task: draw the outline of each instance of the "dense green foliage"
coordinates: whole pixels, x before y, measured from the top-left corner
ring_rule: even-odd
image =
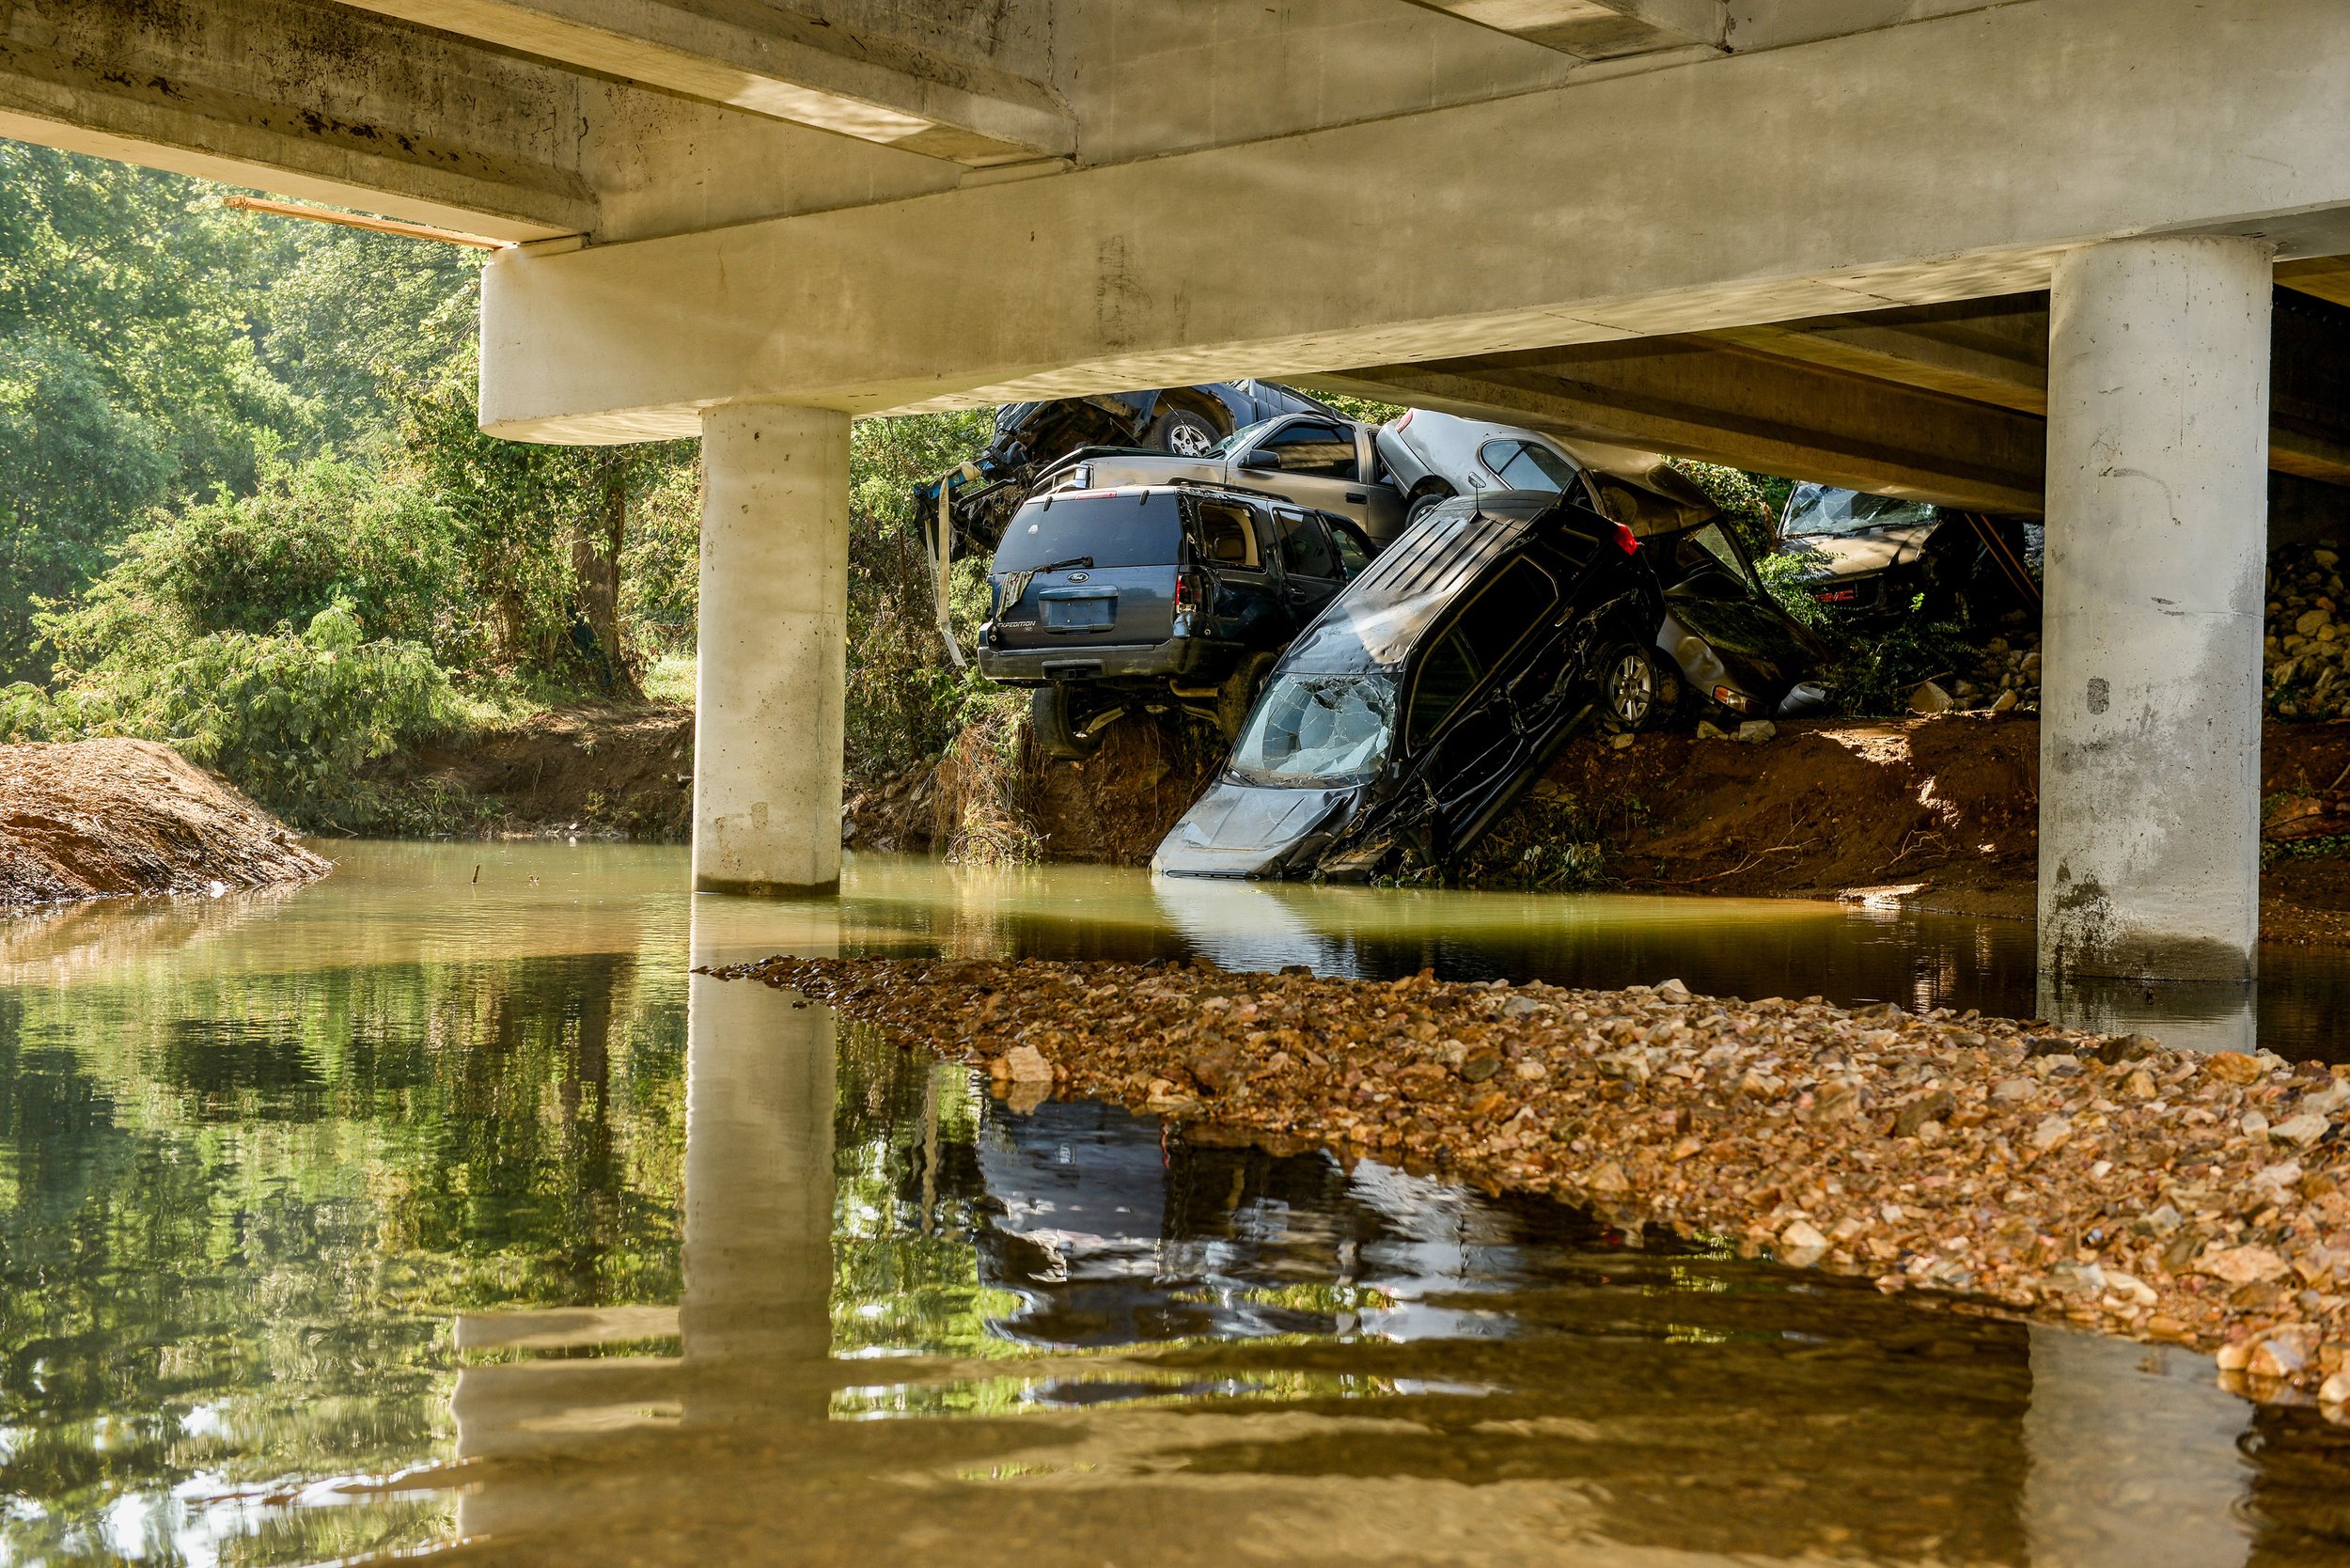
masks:
[[[205,183],[31,148],[0,144],[0,661],[1,738],[123,732],[170,740],[305,822],[343,820],[354,768],[457,718],[461,694],[494,707],[581,695],[633,697],[648,659],[691,647],[698,476],[691,443],[597,449],[536,447],[485,438],[476,425],[473,361],[479,257],[448,247],[227,211]]]
[[[37,670],[30,620],[36,598],[70,593],[104,564],[105,553],[140,511],[173,495],[250,484],[260,454],[304,428],[302,399],[261,367],[255,343],[252,278],[268,245],[247,227],[192,198],[192,182],[21,145],[0,142],[0,681]]]
[[[851,572],[848,612],[850,658],[846,700],[847,766],[854,776],[880,776],[938,756],[995,687],[947,661],[936,624],[935,598],[913,497],[916,485],[979,452],[992,436],[992,414],[982,410],[860,421],[852,434]],[[952,601],[967,662],[973,628],[985,614],[984,563],[965,559],[954,567]]]

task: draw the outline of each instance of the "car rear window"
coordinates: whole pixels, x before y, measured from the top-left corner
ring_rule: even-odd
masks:
[[[1488,442],[1479,453],[1485,465],[1512,488],[1568,494],[1576,478],[1576,471],[1569,463],[1548,448],[1526,440]]]
[[[1169,565],[1178,562],[1182,527],[1177,497],[1166,492],[1045,497],[1023,505],[1007,528],[993,563],[995,572],[1035,571],[1089,558],[1092,569]]]

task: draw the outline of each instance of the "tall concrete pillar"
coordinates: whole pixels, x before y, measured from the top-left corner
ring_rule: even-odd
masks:
[[[2272,253],[2264,243],[2232,237],[2118,241],[2082,249],[2060,259],[2052,284],[2039,864],[2040,962],[2044,974],[2239,981],[2252,977],[2258,917],[2259,743]]]
[[[703,416],[704,495],[699,569],[693,874],[697,890],[768,893],[829,889],[838,879],[845,673],[849,418],[837,411],[779,405],[738,404],[712,408]]]

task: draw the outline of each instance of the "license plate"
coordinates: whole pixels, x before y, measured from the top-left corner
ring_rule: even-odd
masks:
[[[1044,626],[1049,630],[1089,630],[1108,628],[1114,621],[1115,599],[1108,596],[1069,599],[1046,599],[1042,604]]]

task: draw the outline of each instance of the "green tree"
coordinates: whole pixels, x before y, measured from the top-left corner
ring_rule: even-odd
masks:
[[[541,446],[499,439],[479,431],[472,356],[468,353],[408,393],[403,415],[407,456],[452,518],[465,589],[488,616],[495,659],[518,672],[584,683],[606,695],[640,700],[638,675],[646,647],[622,626],[622,569],[629,557],[630,523],[648,498],[660,497],[672,533],[684,487],[679,474],[698,463],[692,441],[590,447]]]
[[[250,487],[262,454],[298,434],[305,422],[295,400],[258,365],[246,301],[252,296],[256,242],[187,180],[24,145],[0,143],[0,680],[37,672],[31,619],[36,600],[69,595],[102,566],[108,549],[147,508],[170,495]]]

